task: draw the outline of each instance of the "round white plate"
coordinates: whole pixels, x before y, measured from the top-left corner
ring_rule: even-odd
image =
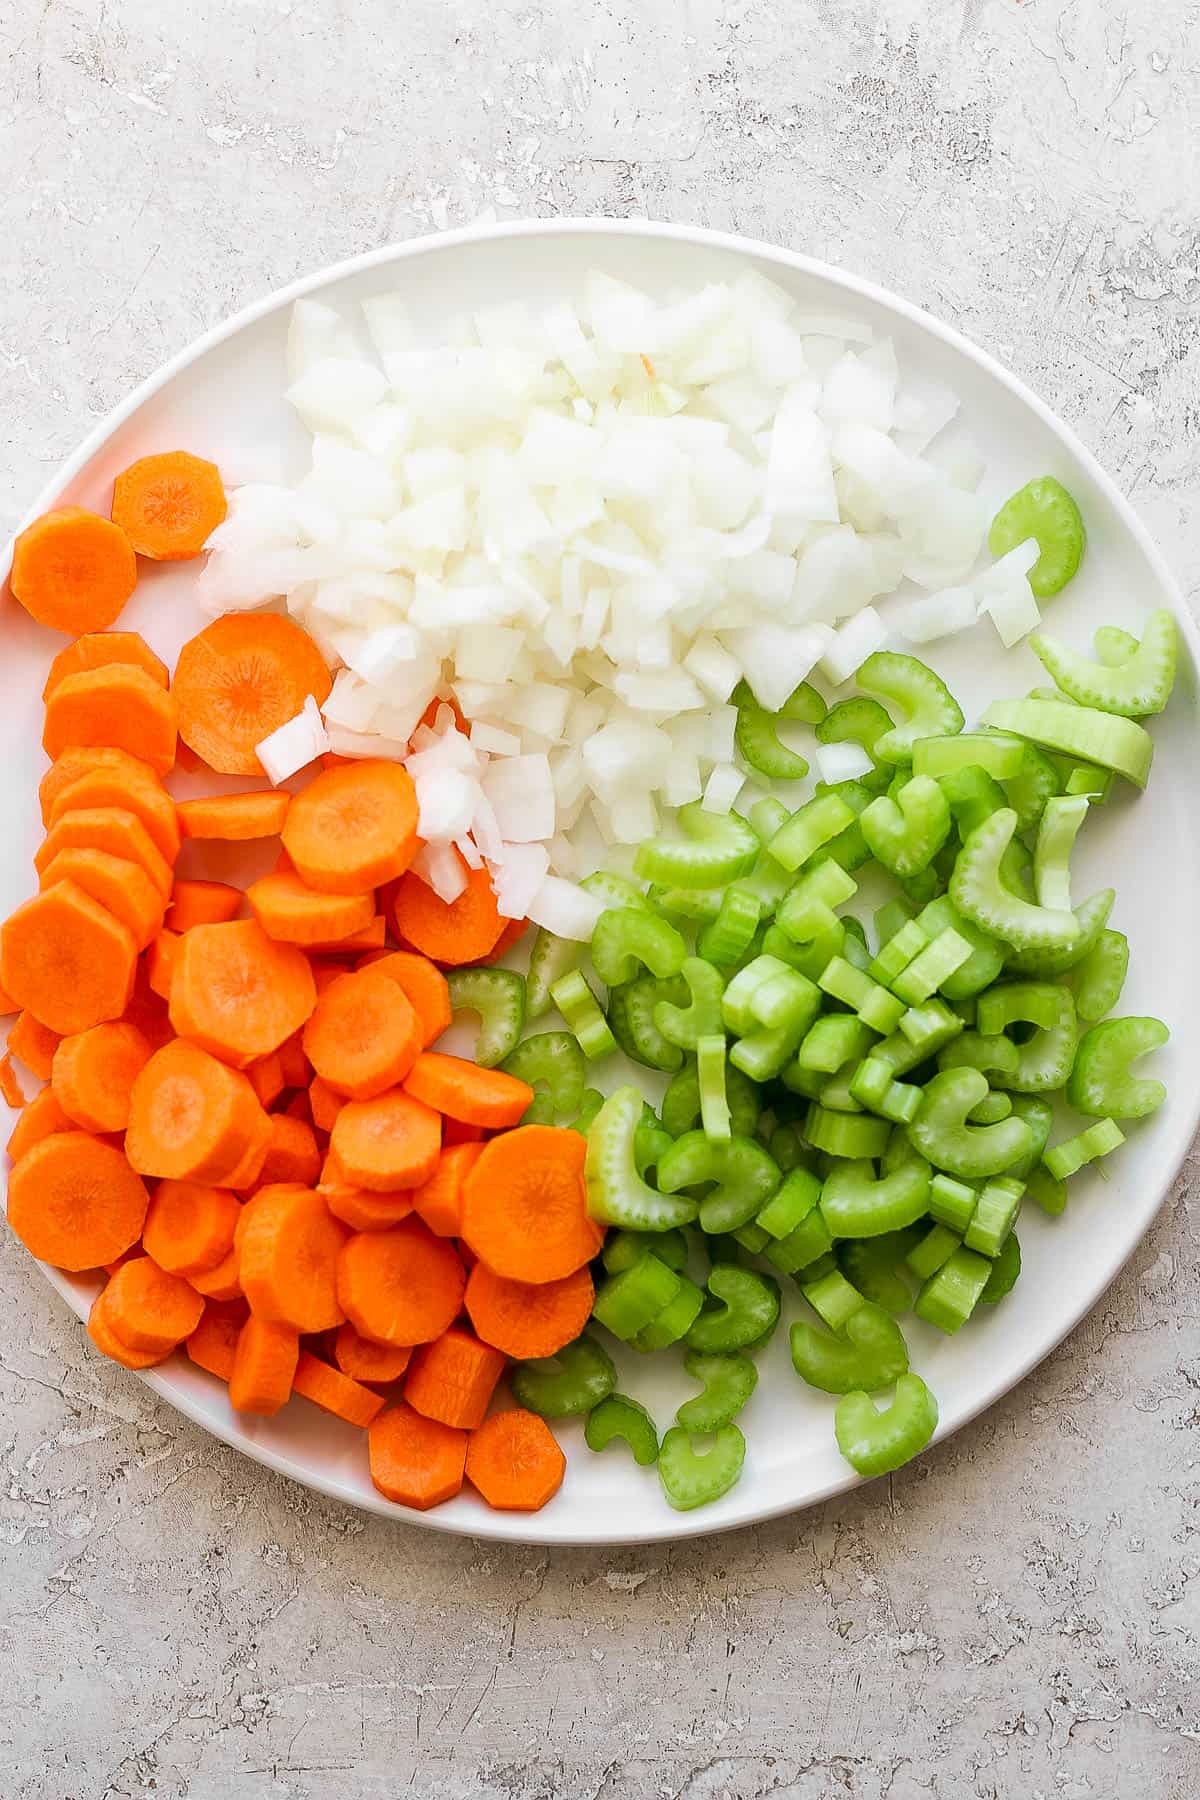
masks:
[[[182,446],[225,464],[234,479],[256,449],[297,459],[305,441],[283,400],[285,338],[290,302],[313,293],[351,313],[366,296],[396,289],[431,330],[444,316],[508,298],[540,303],[580,294],[586,270],[596,266],[656,291],[692,287],[754,267],[795,294],[812,311],[850,312],[894,339],[902,370],[949,383],[988,465],[983,490],[996,503],[1034,474],[1054,473],[1079,499],[1090,545],[1081,574],[1049,609],[1052,630],[1083,647],[1100,622],[1136,629],[1148,608],[1169,605],[1178,613],[1187,648],[1171,709],[1152,725],[1158,751],[1151,785],[1142,798],[1123,786],[1085,835],[1078,858],[1078,895],[1114,882],[1119,890],[1112,923],[1129,934],[1134,956],[1120,1010],[1163,1016],[1173,1036],[1157,1063],[1171,1098],[1103,1168],[1074,1180],[1068,1214],[1054,1222],[1028,1207],[1020,1227],[1025,1268],[1015,1293],[953,1340],[906,1319],[912,1360],[939,1397],[942,1437],[981,1411],[1034,1367],[1094,1304],[1150,1225],[1197,1128],[1200,1013],[1194,897],[1200,886],[1200,836],[1195,827],[1196,633],[1172,578],[1133,511],[1076,438],[1019,382],[952,330],[874,285],[789,251],[697,229],[583,221],[515,225],[420,240],[358,258],[300,282],[215,329],[148,381],[84,443],[37,501],[34,514],[65,501],[108,510],[113,476],[138,455]],[[424,1516],[390,1505],[371,1486],[363,1435],[298,1402],[274,1420],[250,1421],[231,1412],[223,1385],[179,1355],[141,1378],[200,1425],[268,1466],[348,1503],[445,1531],[539,1543],[621,1543],[716,1531],[825,1499],[855,1482],[833,1443],[833,1402],[805,1387],[791,1371],[782,1327],[760,1362],[760,1387],[742,1418],[749,1450],[741,1483],[717,1505],[681,1515],[668,1509],[653,1471],[638,1471],[620,1450],[591,1456],[576,1424],[562,1430],[569,1468],[561,1493],[534,1517],[491,1512],[469,1493]],[[40,694],[48,661],[63,640],[39,628],[7,597],[0,678],[1,822],[9,853],[0,872],[0,917],[31,892],[29,869],[41,831],[35,791],[42,770]],[[1027,648],[1006,655],[986,622],[931,655],[971,718],[990,698],[1021,693],[1044,675]],[[141,583],[123,618],[172,663],[180,644],[204,623],[193,602],[189,568],[144,568]],[[690,1387],[674,1357],[631,1358],[622,1383],[649,1404],[663,1428]],[[94,1287],[47,1267],[46,1276],[83,1319]]]

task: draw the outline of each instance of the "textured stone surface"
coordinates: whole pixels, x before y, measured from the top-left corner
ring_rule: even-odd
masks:
[[[720,1539],[606,1554],[495,1548],[383,1526],[285,1485],[211,1441],[85,1349],[79,1328],[6,1238],[0,1246],[5,1319],[0,1384],[0,1650],[4,1800],[88,1800],[153,1793],[197,1800],[378,1800],[408,1792],[460,1800],[590,1797],[1106,1800],[1182,1800],[1200,1787],[1199,1251],[1188,1204],[1193,1165],[1129,1268],[1066,1346],[1004,1403],[893,1482],[797,1517]],[[571,0],[348,0],[9,1],[1,17],[0,527],[12,524],[63,455],[128,388],[207,325],[293,275],[360,249],[476,216],[598,212],[704,222],[788,242],[872,275],[958,324],[1029,378],[1117,474],[1193,594],[1200,541],[1197,164],[1200,10],[1181,0]]]

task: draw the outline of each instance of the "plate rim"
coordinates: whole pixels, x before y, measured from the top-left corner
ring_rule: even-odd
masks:
[[[678,243],[767,262],[823,281],[897,315],[971,361],[1029,408],[1082,466],[1136,544],[1173,607],[1194,666],[1200,671],[1200,634],[1174,572],[1135,508],[1085,443],[1020,377],[960,330],[878,282],[811,255],[745,235],[696,225],[575,215],[474,224],[385,245],[343,259],[283,284],[224,318],[171,356],[103,417],[42,487],[0,554],[1,581],[6,583],[16,534],[53,504],[128,419],[200,358],[254,324],[317,291],[381,267],[489,241],[616,235]],[[395,1522],[482,1540],[566,1548],[645,1545],[735,1530],[800,1511],[867,1483],[850,1469],[803,1497],[747,1504],[735,1517],[712,1524],[702,1511],[669,1515],[659,1531],[544,1532],[536,1528],[537,1515],[482,1512],[466,1520],[408,1508],[375,1495],[350,1491],[334,1477],[302,1465],[286,1453],[234,1435],[156,1369],[129,1372],[206,1432],[259,1464],[344,1504]],[[932,1442],[943,1442],[1011,1392],[1056,1349],[1098,1303],[1144,1239],[1178,1178],[1200,1123],[1200,1087],[1166,1151],[1165,1173],[1140,1235],[1125,1253],[1105,1257],[1106,1272],[1092,1297],[1055,1324],[1049,1342],[1037,1337],[1037,1353],[1023,1355],[1010,1379],[939,1427]],[[48,1264],[37,1265],[78,1318],[85,1318],[70,1280]]]

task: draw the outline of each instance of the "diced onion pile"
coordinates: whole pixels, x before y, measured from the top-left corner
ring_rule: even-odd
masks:
[[[572,884],[621,844],[639,843],[658,830],[660,811],[698,798],[718,813],[735,803],[744,778],[734,764],[735,689],[741,679],[771,712],[815,669],[836,686],[893,632],[918,644],[970,626],[986,611],[1007,645],[1033,627],[1039,615],[1025,574],[1038,553],[1031,542],[976,574],[990,511],[975,491],[981,464],[947,433],[958,403],[947,390],[902,378],[892,344],[852,318],[807,314],[784,292],[752,272],[663,303],[596,271],[579,306],[496,304],[447,325],[438,344],[424,340],[397,295],[363,303],[369,346],[337,312],[310,300],[296,303],[289,336],[289,401],[312,436],[310,469],[294,487],[253,482],[235,489],[200,584],[213,612],[260,606],[280,597],[338,671],[321,719],[312,708],[267,740],[263,764],[279,780],[321,751],[405,759],[417,783],[425,848],[418,871],[446,899],[461,889],[464,867],[487,860],[504,912],[585,937],[595,910]],[[857,746],[829,746],[827,780],[862,768]],[[435,696],[453,695],[470,731],[459,731],[449,707],[417,729]],[[895,594],[887,626],[874,603]]]

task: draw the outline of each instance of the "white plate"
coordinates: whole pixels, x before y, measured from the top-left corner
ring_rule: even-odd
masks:
[[[1166,604],[1177,611],[1188,649],[1170,711],[1152,725],[1158,751],[1152,781],[1144,798],[1123,787],[1081,845],[1077,893],[1116,881],[1114,924],[1129,934],[1134,958],[1120,1010],[1165,1017],[1173,1039],[1156,1063],[1171,1097],[1104,1169],[1075,1179],[1068,1215],[1053,1223],[1029,1207],[1020,1224],[1025,1269],[1015,1294],[952,1340],[906,1319],[913,1364],[931,1383],[941,1406],[940,1438],[972,1418],[1031,1370],[1099,1298],[1149,1226],[1196,1131],[1200,1020],[1194,898],[1200,884],[1200,836],[1195,829],[1196,635],[1177,587],[1132,509],[1072,434],[991,358],[924,313],[867,282],[787,251],[698,229],[581,221],[516,225],[421,240],[361,257],[300,282],[211,332],[146,383],[87,440],[36,502],[35,514],[66,500],[107,511],[114,474],[140,454],[183,446],[229,465],[251,449],[301,451],[303,440],[282,399],[288,306],[310,293],[352,311],[368,295],[397,289],[428,324],[483,302],[578,295],[587,269],[597,266],[653,289],[687,288],[755,266],[815,310],[849,312],[894,337],[902,369],[948,382],[988,462],[984,491],[997,502],[1033,475],[1052,472],[1078,497],[1090,541],[1082,573],[1050,609],[1053,630],[1084,647],[1100,622],[1136,628],[1147,609]],[[742,1419],[749,1447],[743,1480],[719,1504],[680,1516],[666,1506],[653,1471],[638,1471],[620,1451],[589,1455],[576,1425],[563,1430],[569,1468],[561,1494],[535,1517],[492,1512],[468,1494],[424,1516],[390,1505],[370,1485],[363,1435],[298,1402],[274,1420],[248,1421],[231,1412],[223,1386],[179,1356],[141,1378],[199,1424],[270,1467],[349,1503],[445,1531],[539,1543],[621,1543],[716,1531],[804,1506],[854,1485],[833,1441],[833,1402],[806,1388],[790,1370],[784,1328],[761,1360],[760,1387]],[[29,895],[29,865],[40,835],[35,786],[42,771],[40,694],[48,660],[62,640],[35,627],[9,597],[5,603],[0,738],[6,773],[0,795],[0,823],[10,851],[0,872],[0,915]],[[969,714],[995,696],[1020,694],[1044,675],[1027,648],[1005,656],[987,624],[931,656]],[[145,570],[123,619],[169,660],[202,622],[192,601],[189,570]],[[690,1387],[672,1357],[633,1358],[623,1383],[647,1401],[664,1427]],[[82,1319],[95,1290],[48,1267],[45,1274]]]

